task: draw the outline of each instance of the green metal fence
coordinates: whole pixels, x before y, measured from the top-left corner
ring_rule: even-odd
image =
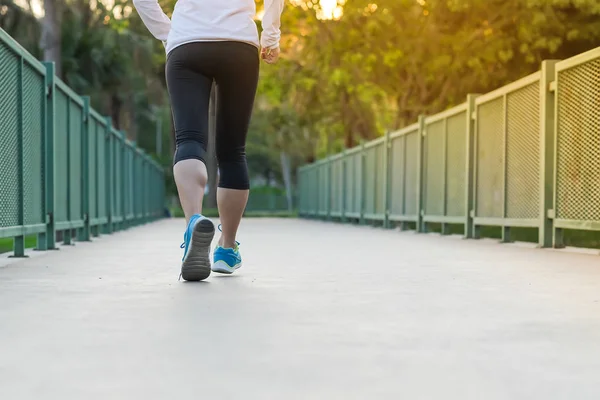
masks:
[[[0,28],[0,238],[14,238],[14,256],[24,256],[25,236],[37,235],[37,250],[55,249],[57,232],[61,232],[63,240],[68,245],[73,240],[72,233],[76,231],[78,240],[87,240],[102,233],[109,233],[161,217],[164,209],[164,176],[161,166],[112,127],[110,119],[103,117],[90,107],[89,98],[77,95],[66,84],[56,77],[53,63],[40,63]]]
[[[466,238],[479,238],[481,226],[502,226],[502,241],[511,242],[511,227],[538,228],[541,247],[562,247],[562,229],[600,230],[600,48],[564,61],[543,61],[540,71],[485,95],[468,95],[465,103],[437,115],[420,117],[416,124],[298,169],[300,216],[368,222],[381,221],[386,228],[396,221],[404,229],[410,221],[418,232],[426,232],[432,223],[441,224],[442,233],[449,233],[451,224],[463,225]]]

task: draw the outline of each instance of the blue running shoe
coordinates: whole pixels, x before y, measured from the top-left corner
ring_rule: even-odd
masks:
[[[242,261],[241,256],[239,250],[239,242],[236,241],[235,248],[225,248],[218,246],[215,250],[213,256],[213,262],[212,271],[225,274],[231,274],[242,266]],[[221,226],[219,224],[219,230],[221,230]]]
[[[184,254],[182,259],[181,276],[185,281],[200,281],[208,278],[211,273],[209,251],[214,236],[215,230],[214,224],[208,219],[199,214],[195,214],[190,220],[184,236],[184,242],[181,246],[184,250]]]

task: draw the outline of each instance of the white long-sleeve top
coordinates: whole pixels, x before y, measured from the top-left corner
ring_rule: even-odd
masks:
[[[238,41],[250,43],[258,47],[271,48],[278,46],[281,34],[280,29],[280,20],[285,0],[265,0],[265,11],[262,20],[263,31],[260,40],[254,18],[256,14],[255,0],[177,0],[171,21],[165,14],[156,0],[134,0],[133,2],[142,20],[152,35],[165,43],[167,53],[178,46],[187,43],[199,41]]]

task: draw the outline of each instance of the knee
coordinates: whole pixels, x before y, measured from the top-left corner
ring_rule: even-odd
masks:
[[[219,180],[219,187],[223,188],[241,190],[249,190],[249,178],[247,164],[245,154],[241,153],[234,156],[230,154],[224,158],[218,155],[219,173],[220,173]]]
[[[174,159],[174,163],[188,159],[198,159],[205,163],[206,147],[206,143],[204,143],[196,132],[185,132],[179,133],[178,131],[176,141],[176,149]]]

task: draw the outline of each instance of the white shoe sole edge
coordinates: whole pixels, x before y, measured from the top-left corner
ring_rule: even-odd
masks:
[[[236,264],[235,266],[231,267],[226,263],[223,261],[218,261],[213,264],[212,269],[213,272],[221,273],[226,274],[231,274],[241,267],[243,263]]]

